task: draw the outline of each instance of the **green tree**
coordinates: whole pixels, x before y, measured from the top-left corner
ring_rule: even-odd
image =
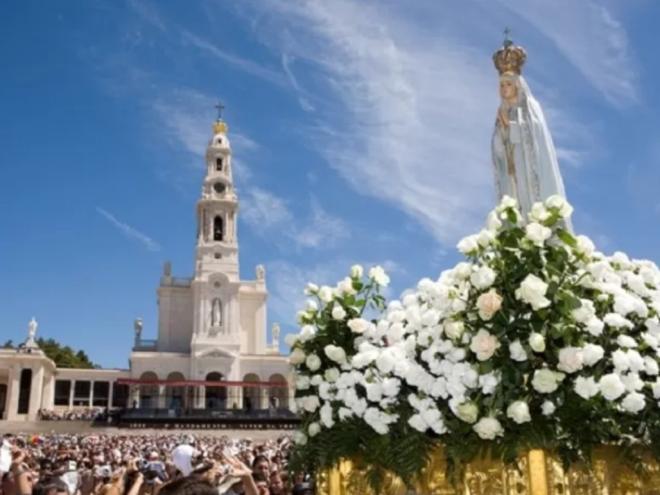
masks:
[[[14,349],[15,347],[12,339],[8,339],[2,346],[2,348],[7,349]]]
[[[99,368],[99,366],[91,361],[84,351],[80,350],[76,352],[69,346],[64,346],[50,337],[49,339],[37,338],[37,344],[41,349],[50,359],[54,361],[57,367],[64,368],[81,368],[86,369]]]

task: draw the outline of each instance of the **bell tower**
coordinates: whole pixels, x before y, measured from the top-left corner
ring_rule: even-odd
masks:
[[[232,170],[232,155],[230,143],[227,136],[228,127],[219,115],[212,128],[212,136],[207,147],[205,158],[206,171],[202,186],[201,195],[196,207],[197,231],[195,272],[192,284],[193,290],[193,302],[195,314],[192,343],[193,350],[202,351],[211,347],[221,346],[226,349],[238,349],[240,345],[240,315],[238,297],[240,286],[237,229],[238,198],[234,189]],[[219,112],[223,106],[219,105]]]

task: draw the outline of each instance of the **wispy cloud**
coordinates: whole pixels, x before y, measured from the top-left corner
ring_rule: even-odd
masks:
[[[302,109],[307,112],[311,112],[315,110],[315,108],[311,102],[308,93],[302,88],[293,72],[291,67],[292,61],[290,56],[286,53],[282,53],[281,58],[282,67],[291,84],[298,96],[298,102]]]
[[[140,243],[147,249],[150,251],[159,251],[162,247],[149,236],[141,232],[135,228],[119,220],[112,214],[106,210],[100,207],[96,207],[96,211],[116,228],[121,234],[130,239],[136,240]]]
[[[543,0],[500,0],[501,3],[509,7],[514,13],[533,25],[556,45],[566,59],[611,103],[617,106],[622,106],[635,102],[638,98],[638,73],[629,45],[627,34],[623,26],[608,8],[591,0],[576,2],[569,0],[557,0],[550,2]]]
[[[281,73],[265,67],[250,59],[241,57],[221,49],[212,43],[186,30],[181,30],[182,40],[210,54],[240,70],[279,86],[287,86],[286,78]]]
[[[327,212],[314,197],[310,201],[310,212],[308,216],[297,216],[292,213],[286,201],[273,193],[256,186],[250,186],[241,200],[242,210],[242,219],[257,233],[268,236],[273,239],[272,232],[278,232],[281,240],[289,247],[289,242],[293,241],[298,248],[330,248],[350,236],[350,228],[345,221]]]

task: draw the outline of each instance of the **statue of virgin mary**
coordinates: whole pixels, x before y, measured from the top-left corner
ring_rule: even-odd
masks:
[[[499,89],[502,102],[498,110],[492,142],[492,150],[498,199],[506,195],[515,198],[525,219],[535,202],[543,201],[553,195],[560,195],[565,198],[565,191],[552,138],[539,102],[533,96],[527,83],[521,74],[521,69],[527,57],[523,47],[515,46],[508,38],[503,45],[493,56],[494,63],[500,75]]]

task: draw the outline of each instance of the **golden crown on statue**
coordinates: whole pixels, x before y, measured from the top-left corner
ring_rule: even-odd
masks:
[[[525,50],[520,46],[514,45],[512,41],[508,38],[508,29],[505,33],[505,39],[502,47],[493,54],[493,62],[499,73],[501,75],[508,72],[511,73],[520,74],[527,57]]]

